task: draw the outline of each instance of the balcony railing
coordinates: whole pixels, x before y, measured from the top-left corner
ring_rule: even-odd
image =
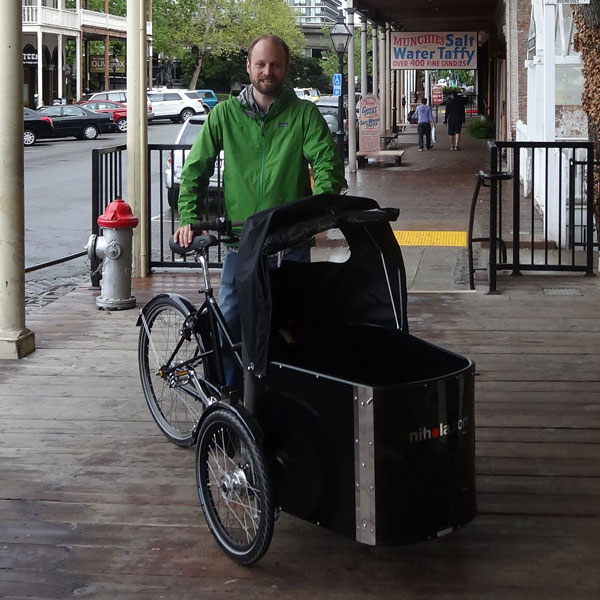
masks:
[[[78,13],[70,10],[61,10],[42,6],[41,9],[37,6],[22,6],[22,19],[23,25],[29,25],[50,26],[77,30],[80,26],[80,21]]]
[[[82,9],[81,12],[81,25],[84,26],[114,30],[124,32],[127,30],[127,18],[119,16]]]
[[[22,17],[23,25],[49,26],[67,29],[78,30],[83,26],[126,32],[127,28],[127,18],[125,17],[108,14],[82,9],[78,12],[73,10],[63,10],[42,6],[41,9],[36,5],[27,5],[22,7]]]

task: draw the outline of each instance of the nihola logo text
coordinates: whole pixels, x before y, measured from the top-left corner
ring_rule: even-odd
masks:
[[[429,428],[424,426],[419,428],[415,431],[409,432],[408,436],[409,440],[409,443],[416,443],[434,440],[445,437],[451,434],[461,433],[465,433],[469,430],[470,421],[469,417],[465,417],[453,423],[440,423],[439,425]]]

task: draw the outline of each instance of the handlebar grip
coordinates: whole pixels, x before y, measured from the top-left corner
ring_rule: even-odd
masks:
[[[228,226],[226,221],[224,217],[220,217],[215,219],[206,221],[194,222],[189,225],[193,231],[202,231],[206,230],[217,231],[222,233],[226,231]]]

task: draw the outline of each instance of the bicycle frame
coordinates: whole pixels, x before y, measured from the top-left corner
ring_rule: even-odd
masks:
[[[241,355],[241,342],[234,342],[229,328],[221,311],[217,301],[214,296],[212,284],[208,267],[208,249],[196,252],[196,259],[200,264],[202,269],[204,288],[203,292],[206,300],[196,312],[196,315],[200,316],[206,307],[212,339],[214,340],[214,349],[218,371],[219,381],[222,385],[225,379],[223,363],[223,344],[230,350],[241,370],[243,366]]]

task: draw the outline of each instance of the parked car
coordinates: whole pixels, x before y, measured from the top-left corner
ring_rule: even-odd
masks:
[[[165,171],[165,179],[167,191],[167,199],[170,206],[174,211],[177,207],[181,174],[182,169],[189,150],[175,150],[169,153],[167,160],[167,165]],[[202,126],[206,119],[206,115],[196,115],[191,117],[184,122],[179,130],[175,140],[175,144],[180,145],[191,145],[194,141],[199,133]],[[221,151],[219,160],[215,161],[215,171],[210,180],[208,191],[208,200],[215,200],[219,198],[219,191],[222,186],[224,163],[224,155]]]
[[[54,126],[54,137],[66,137],[73,136],[79,139],[86,139],[91,140],[95,139],[102,133],[118,131],[111,115],[96,113],[82,106],[76,105],[57,105],[38,108],[39,112],[51,118]]]
[[[119,102],[105,100],[87,101],[82,100],[78,104],[98,113],[108,114],[112,116],[117,128],[121,132],[127,132],[127,109],[126,105]]]
[[[338,96],[321,96],[315,103],[319,111],[325,119],[333,136],[334,141],[336,141],[338,128],[338,111],[339,103]],[[343,103],[344,144],[347,149],[348,142],[348,126],[349,122],[348,115],[348,108],[346,98],[344,98]],[[358,146],[358,125],[359,119],[358,110],[356,110],[356,138]]]
[[[195,90],[200,96],[203,102],[207,108],[207,112],[215,106],[218,102],[217,96],[213,90],[204,89],[200,90]]]
[[[188,90],[168,89],[167,88],[160,90],[152,90],[148,92],[148,96],[152,104],[153,109],[154,119],[160,119],[167,118],[174,122],[178,122],[185,121],[196,114],[204,114],[208,112],[206,109],[199,91],[195,90]]]
[[[294,91],[299,98],[309,100],[313,102],[317,102],[321,95],[319,90],[315,88],[294,88]]]
[[[23,140],[24,146],[32,146],[38,139],[47,138],[52,138],[54,135],[54,127],[51,118],[45,115],[40,114],[34,110],[25,107],[23,108],[24,126]]]
[[[91,94],[85,95],[84,100],[87,101],[106,101],[106,100],[127,105],[127,90],[121,89],[123,90],[113,90],[97,92]],[[148,121],[151,121],[154,117],[152,105],[149,99],[147,101],[147,113]]]

